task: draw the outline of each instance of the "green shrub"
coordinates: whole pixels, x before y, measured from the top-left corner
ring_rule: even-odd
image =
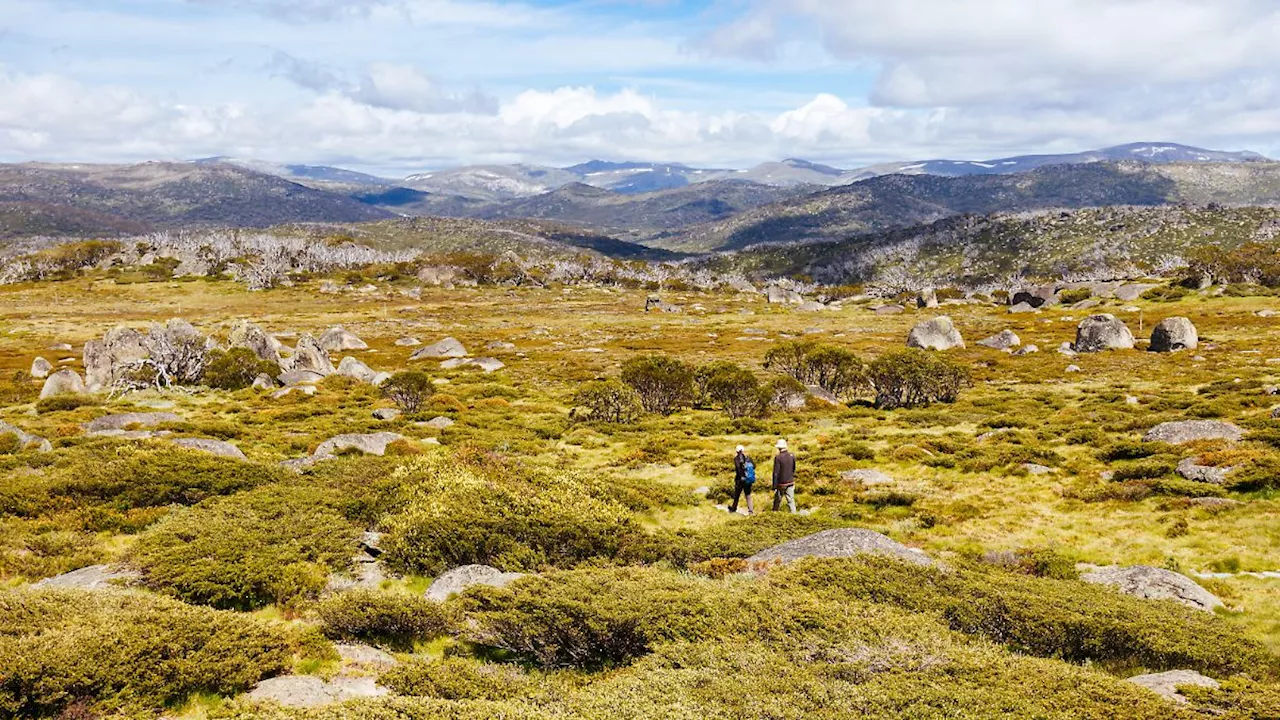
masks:
[[[802,340],[782,342],[766,354],[764,367],[788,376],[807,386],[818,386],[838,397],[852,397],[869,387],[866,364],[851,352],[841,347]]]
[[[363,589],[354,589],[327,596],[315,606],[325,634],[334,639],[363,641],[410,649],[414,640],[425,640],[444,634],[446,623],[440,604],[414,594]]]
[[[888,353],[879,357],[869,365],[868,376],[876,395],[876,406],[883,409],[911,408],[938,402],[954,402],[962,389],[970,384],[968,371],[943,355],[912,348]]]
[[[1058,299],[1061,304],[1068,305],[1073,305],[1092,298],[1092,290],[1086,287],[1082,288],[1067,289],[1062,291],[1058,294]]]
[[[1173,464],[1157,462],[1145,462],[1141,463],[1133,463],[1120,466],[1114,469],[1112,479],[1116,482],[1123,482],[1131,480],[1141,480],[1161,478],[1172,474],[1175,468]]]
[[[473,461],[444,453],[433,453],[415,458],[392,475],[401,488],[401,509],[384,520],[388,533],[385,543],[387,561],[397,570],[432,575],[454,566],[477,563],[493,565],[505,570],[533,571],[544,565],[571,566],[591,558],[614,556],[629,536],[642,533],[628,508],[619,502],[608,480],[566,470],[549,471],[525,466],[505,466],[481,459]]]
[[[719,407],[731,418],[760,417],[766,414],[772,401],[772,395],[763,388],[754,373],[744,368],[730,364],[719,366],[709,374],[705,382],[705,395],[715,405]]]
[[[273,378],[280,374],[279,364],[261,358],[253,351],[247,348],[232,348],[228,350],[215,350],[210,353],[208,363],[203,372],[202,382],[212,388],[233,391],[251,387],[257,377],[264,374]]]
[[[581,388],[574,397],[573,404],[577,407],[584,408],[585,412],[580,419],[596,422],[623,423],[632,423],[639,419],[644,410],[637,392],[630,386],[616,379],[589,382]]]
[[[42,717],[80,710],[79,718],[116,711],[139,715],[183,700],[196,692],[230,694],[247,690],[256,680],[286,671],[292,662],[294,640],[285,630],[242,615],[187,606],[173,600],[134,593],[17,590],[0,592],[0,715],[7,717]]]
[[[1113,444],[1098,451],[1097,455],[1098,459],[1108,463],[1122,460],[1134,460],[1147,458],[1171,450],[1167,444],[1156,442],[1124,442]]]
[[[765,392],[773,408],[787,410],[804,406],[810,394],[808,388],[798,380],[785,376],[776,378],[768,383],[765,388]]]
[[[1157,302],[1175,302],[1186,297],[1190,292],[1187,288],[1180,285],[1172,284],[1150,289],[1142,293],[1141,298],[1145,300]]]
[[[678,410],[691,406],[695,399],[695,382],[693,370],[688,364],[676,359],[657,355],[632,358],[622,364],[621,380],[636,391],[646,411],[663,415],[669,415]]]
[[[41,414],[69,411],[88,406],[94,406],[98,404],[98,399],[90,395],[69,394],[65,395],[57,395],[39,400],[36,407],[37,411]]]
[[[529,673],[510,665],[491,664],[456,658],[447,658],[442,660],[427,660],[415,659],[392,668],[379,677],[379,683],[401,695],[436,698],[447,700],[505,700],[545,693],[548,676],[543,673]]]
[[[190,602],[222,608],[253,609],[273,603],[288,604],[300,598],[313,597],[325,586],[330,571],[346,567],[361,530],[342,515],[343,498],[337,493],[313,488],[275,484],[226,498],[215,498],[169,516],[142,534],[131,550],[131,558],[143,571],[148,586]]]
[[[419,412],[435,392],[435,387],[429,375],[425,372],[409,370],[397,372],[381,386],[383,395],[392,400],[404,413],[411,414]]]

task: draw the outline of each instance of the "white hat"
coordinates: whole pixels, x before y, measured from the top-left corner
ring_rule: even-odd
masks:
[[[736,449],[737,452],[741,453],[745,451],[745,449],[743,445],[738,445]]]
[[[777,449],[782,450],[787,449],[787,441],[784,439],[779,439],[776,445]]]

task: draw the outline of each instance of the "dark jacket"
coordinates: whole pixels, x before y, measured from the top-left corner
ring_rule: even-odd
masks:
[[[783,450],[777,454],[774,460],[772,481],[775,488],[783,488],[791,486],[795,484],[795,457],[787,450]]]
[[[735,476],[735,483],[745,481],[746,473],[746,465],[751,459],[744,453],[737,453],[734,458]]]

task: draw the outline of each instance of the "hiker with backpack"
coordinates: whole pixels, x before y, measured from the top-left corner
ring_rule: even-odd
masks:
[[[740,496],[745,495],[748,515],[754,515],[754,509],[752,497],[752,492],[756,477],[755,465],[752,459],[746,454],[743,446],[739,445],[734,460],[735,473],[733,497],[729,509],[729,513],[737,513]]]
[[[788,449],[787,440],[779,439],[776,445],[778,452],[774,460],[772,478],[772,485],[774,492],[773,504],[772,508],[775,512],[779,510],[784,498],[792,514],[796,514],[795,491],[795,458]]]

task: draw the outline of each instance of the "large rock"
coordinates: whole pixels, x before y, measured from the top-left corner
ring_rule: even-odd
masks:
[[[995,335],[984,339],[977,342],[978,345],[994,349],[1005,350],[1020,346],[1021,342],[1017,334],[1010,330],[1006,329]]]
[[[232,348],[245,348],[254,352],[260,359],[279,364],[281,360],[280,352],[281,342],[274,337],[269,335],[255,324],[246,320],[240,320],[233,326],[228,337],[228,346]]]
[[[503,369],[506,363],[491,357],[473,358],[455,358],[447,360],[441,363],[441,368],[447,370],[463,368],[477,370],[479,370],[487,374]]]
[[[106,432],[142,428],[152,428],[162,424],[182,422],[182,418],[173,412],[156,412],[148,413],[134,412],[109,415],[97,418],[85,424],[84,429],[90,434],[100,434]]]
[[[325,376],[334,374],[335,370],[327,352],[316,339],[309,334],[304,334],[297,342],[294,354],[288,364],[290,370],[306,370]]]
[[[1132,302],[1138,299],[1141,295],[1149,290],[1159,287],[1157,284],[1143,284],[1136,283],[1132,284],[1126,284],[1116,288],[1113,292],[1115,297],[1120,300],[1126,302]]]
[[[948,316],[940,316],[918,323],[910,332],[907,339],[907,345],[911,347],[939,351],[965,347],[965,343],[961,335]]]
[[[184,448],[207,453],[226,458],[241,460],[247,459],[243,452],[237,447],[228,442],[220,440],[207,438],[177,438],[170,441],[174,444]]]
[[[458,567],[447,571],[435,579],[425,593],[425,597],[430,600],[443,601],[454,595],[474,586],[504,587],[510,583],[523,577],[523,573],[504,572],[487,565],[472,564]]]
[[[341,326],[335,326],[325,331],[320,337],[318,341],[321,347],[329,352],[336,352],[368,349],[368,345],[357,336]]]
[[[141,578],[138,572],[122,568],[116,568],[106,565],[93,565],[36,582],[34,587],[48,588],[91,590],[107,590],[116,589],[134,582]]]
[[[772,547],[747,558],[747,563],[788,563],[808,557],[823,558],[840,558],[851,557],[861,554],[873,554],[889,556],[919,565],[932,565],[933,561],[922,552],[912,549],[881,534],[865,529],[843,528],[824,531]]]
[[[805,299],[796,291],[776,286],[771,286],[766,289],[766,295],[768,303],[773,304],[801,305]]]
[[[53,449],[50,442],[44,438],[26,432],[17,427],[0,420],[0,436],[12,435],[16,437],[19,449],[31,449],[41,452],[49,452]]]
[[[440,341],[415,352],[410,356],[410,360],[436,359],[465,358],[470,354],[460,341],[452,337],[448,337]]]
[[[1135,343],[1133,335],[1124,323],[1111,314],[1095,314],[1081,321],[1078,326],[1076,342],[1072,348],[1077,352],[1099,352],[1110,349],[1132,349]]]
[[[1174,444],[1180,444],[1202,440],[1225,440],[1231,442],[1236,442],[1242,439],[1244,434],[1242,429],[1229,422],[1210,420],[1190,420],[1186,421],[1175,421],[1162,423],[1149,430],[1142,440],[1149,442],[1164,442]]]
[[[1214,484],[1224,484],[1229,474],[1234,468],[1228,468],[1201,465],[1197,463],[1195,457],[1184,459],[1177,464],[1176,471],[1182,477],[1190,481]]]
[[[47,378],[50,373],[54,371],[54,366],[46,359],[42,357],[38,357],[33,360],[30,370],[30,374],[33,378],[42,379]]]
[[[390,374],[373,370],[368,365],[353,357],[347,356],[339,363],[336,374],[374,385],[380,385],[390,378]]]
[[[939,303],[935,289],[931,287],[925,287],[918,293],[916,301],[917,307],[922,309],[937,308]]]
[[[354,450],[365,454],[383,456],[389,444],[407,439],[403,436],[389,431],[368,434],[344,434],[333,437],[323,442],[313,454],[312,458],[317,460],[330,458],[342,452]]]
[[[1213,679],[1191,670],[1174,670],[1160,673],[1141,675],[1130,678],[1126,681],[1142,687],[1168,699],[1180,703],[1187,703],[1187,698],[1178,692],[1178,688],[1191,686],[1198,687],[1217,688],[1221,685]]]
[[[146,344],[146,338],[136,330],[122,326],[117,326],[107,332],[102,340],[92,340],[86,343],[83,350],[83,363],[85,367],[85,385],[89,392],[98,392],[108,388],[116,381],[120,367],[147,358],[149,353]]]
[[[63,395],[82,394],[86,392],[86,385],[78,373],[70,369],[62,369],[48,376],[43,385],[40,397],[42,399]]]
[[[304,385],[311,385],[321,382],[326,376],[313,370],[295,369],[280,374],[277,379],[281,384],[287,387],[294,387]]]
[[[1080,575],[1083,581],[1113,587],[1125,594],[1146,599],[1159,600],[1172,600],[1201,611],[1212,612],[1214,608],[1222,606],[1222,601],[1186,576],[1167,570],[1146,566],[1105,567]]]
[[[1155,352],[1171,352],[1198,348],[1198,332],[1193,323],[1187,317],[1171,317],[1163,320],[1155,326],[1152,332],[1149,349]]]

